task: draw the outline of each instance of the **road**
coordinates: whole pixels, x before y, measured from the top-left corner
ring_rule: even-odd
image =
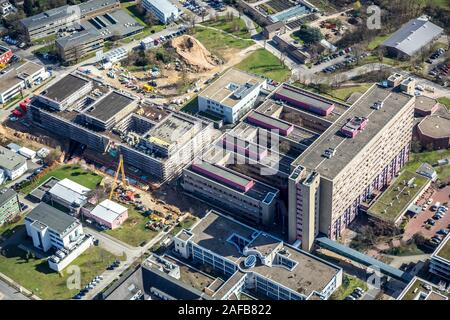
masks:
[[[30,300],[30,299],[21,293],[19,292],[14,288],[10,286],[6,283],[0,280],[0,300]]]

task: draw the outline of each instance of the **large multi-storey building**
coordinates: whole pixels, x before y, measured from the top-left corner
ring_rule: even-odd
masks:
[[[145,9],[147,11],[151,13],[161,22],[165,24],[178,20],[181,13],[181,10],[176,7],[170,0],[143,0],[142,5]]]
[[[198,106],[200,111],[212,113],[223,120],[228,123],[234,123],[238,120],[253,107],[261,90],[266,84],[266,80],[258,76],[232,68],[224,73],[202,92],[198,95]]]
[[[375,84],[344,113],[314,142],[300,155],[292,165],[293,170],[289,182],[289,228],[288,233],[290,241],[301,240],[303,249],[309,250],[316,235],[320,232],[335,240],[355,217],[358,212],[359,205],[369,197],[374,190],[379,190],[389,183],[408,159],[410,144],[412,136],[414,105],[414,97],[399,91],[399,87],[389,88]],[[321,112],[327,108],[319,108]]]
[[[20,204],[18,194],[12,189],[9,188],[5,190],[0,190],[0,225],[10,220],[16,216],[21,212]]]
[[[172,177],[181,171],[183,166],[192,161],[197,153],[209,144],[211,137],[210,132],[213,128],[213,124],[196,118],[183,113],[173,112],[160,107],[139,103],[137,98],[128,93],[120,92],[88,78],[79,73],[74,73],[64,77],[41,92],[32,99],[27,114],[33,123],[61,137],[66,138],[85,145],[89,150],[102,154],[107,153],[113,157],[119,153],[123,155],[125,163],[155,178],[163,180]]]
[[[80,20],[85,20],[97,15],[111,11],[120,8],[120,2],[117,0],[91,0],[79,5],[67,5],[49,10],[39,14],[21,20],[20,22],[25,32],[28,41],[32,41],[53,36],[57,34],[61,30],[74,26],[80,22]]]
[[[56,41],[56,45],[59,57],[65,62],[78,62],[81,58],[96,52],[103,49],[104,43],[104,39],[102,35],[92,30],[83,30],[83,31],[70,35],[70,36],[58,38]]]
[[[226,300],[244,290],[250,291],[257,295],[277,300],[294,300],[327,299],[342,283],[342,269],[309,254],[287,245],[281,241],[259,230],[252,228],[233,219],[211,211],[189,230],[183,230],[174,237],[174,251],[195,265],[206,265],[217,273],[224,275],[226,281],[212,293],[212,298]]]

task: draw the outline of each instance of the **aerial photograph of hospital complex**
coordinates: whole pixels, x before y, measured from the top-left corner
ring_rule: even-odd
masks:
[[[214,318],[213,300],[240,307],[234,314],[248,314],[274,300],[348,300],[339,303],[358,305],[358,300],[450,300],[450,29],[450,0],[0,0],[0,304],[18,300],[159,300],[165,312]],[[182,308],[167,308],[162,300],[180,300]],[[303,303],[292,302],[293,313]]]

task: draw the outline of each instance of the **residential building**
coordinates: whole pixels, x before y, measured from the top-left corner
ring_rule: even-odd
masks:
[[[418,18],[410,20],[380,45],[380,48],[385,48],[388,54],[395,57],[408,58],[413,56],[427,48],[442,35],[444,29],[429,21],[426,15]]]
[[[143,0],[142,3],[143,7],[149,12],[150,12],[162,23],[167,24],[174,21],[178,20],[181,13],[181,10],[174,5],[170,0]]]
[[[85,219],[90,219],[107,228],[113,230],[121,226],[124,221],[128,218],[128,210],[126,207],[119,205],[119,204],[108,199],[106,199],[92,209],[84,207],[80,210],[84,220]]]
[[[70,264],[76,258],[93,244],[92,237],[84,233],[81,223],[76,219],[55,208],[44,203],[40,203],[25,217],[25,223],[28,236],[32,238],[33,244],[36,248],[44,252],[51,250],[56,251],[54,256],[52,256],[48,259],[49,267],[56,271],[60,271]]]
[[[12,99],[20,94],[23,90],[31,88],[38,82],[46,78],[47,76],[44,66],[30,61],[27,61],[16,68],[12,68],[6,71],[4,74],[0,75],[0,103],[6,103]]]
[[[277,202],[280,191],[276,189],[249,177],[229,169],[217,164],[213,164],[199,160],[183,170],[183,173],[181,185],[186,193],[191,195],[228,212],[236,218],[249,224],[256,225],[270,226],[274,222],[274,218],[277,210]]]
[[[446,290],[445,285],[442,286],[434,284],[430,282],[415,276],[402,291],[397,300],[436,300],[441,301],[448,300],[449,296],[448,290]]]
[[[415,108],[415,113],[417,116],[424,117],[432,114],[437,111],[440,105],[437,100],[426,96],[421,95],[423,96],[420,96],[416,97]]]
[[[206,216],[189,229],[180,231],[174,238],[174,252],[194,265],[206,266],[212,269],[215,273],[223,275],[224,280],[220,287],[210,290],[213,299],[225,300],[238,296],[244,289],[260,296],[275,300],[293,300],[328,299],[333,292],[342,284],[342,269],[318,258],[308,253],[287,245],[283,242],[259,230],[210,210]]]
[[[48,192],[50,198],[51,204],[58,204],[72,212],[73,210],[77,211],[84,205],[85,205],[88,199],[88,195],[91,190],[67,178],[60,181],[53,186]]]
[[[4,46],[0,46],[0,69],[4,67],[8,64],[11,59],[13,55],[12,50],[9,48]]]
[[[28,170],[26,158],[0,145],[0,169],[4,170],[5,174],[10,180],[14,180],[18,178],[24,174]]]
[[[408,160],[414,122],[413,119],[415,98],[402,92],[397,88],[385,87],[375,84],[346,111],[333,122],[292,164],[292,171],[289,182],[289,202],[288,229],[289,241],[301,240],[303,249],[310,250],[316,235],[320,232],[335,240],[357,215],[360,204],[370,197],[375,190],[380,190],[388,184]],[[334,109],[332,105],[322,103],[318,104],[310,103],[306,104],[296,103],[300,108],[309,109],[320,114],[325,114]],[[288,99],[296,99],[289,90],[279,98]]]
[[[20,203],[18,194],[13,190],[8,188],[6,189],[0,190],[0,225],[1,225],[17,216],[21,211]]]
[[[443,239],[443,240],[431,256],[430,261],[430,265],[429,270],[430,272],[447,281],[450,281],[450,234]]]
[[[84,30],[65,37],[61,37],[56,40],[56,46],[58,54],[62,61],[67,63],[76,62],[85,56],[90,55],[100,50],[103,50],[104,42],[103,36],[99,33],[93,30]]]
[[[200,111],[205,112],[210,112],[223,119],[228,123],[234,123],[238,120],[253,107],[260,92],[266,85],[266,80],[258,76],[254,75],[232,68],[226,71],[202,92],[198,95],[198,106]]]

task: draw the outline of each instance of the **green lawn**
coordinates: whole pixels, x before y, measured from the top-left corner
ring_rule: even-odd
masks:
[[[299,37],[297,32],[294,32],[290,34],[290,37],[294,40],[299,42],[299,44],[303,44],[305,42]]]
[[[22,212],[21,215],[21,217],[19,221],[12,223],[4,223],[4,224],[0,226],[0,236],[6,239],[10,237],[13,233],[15,229],[16,231],[23,223],[24,218],[27,212]]]
[[[67,288],[67,281],[70,275],[67,271],[69,266],[60,273],[54,271],[49,268],[46,259],[38,259],[30,258],[27,262],[25,251],[22,250],[15,246],[9,246],[4,249],[6,255],[0,255],[0,272],[6,275],[16,281],[21,285],[31,291],[42,299],[56,299],[60,300],[64,299],[68,299],[75,295],[79,290],[75,289],[71,290]],[[101,274],[117,257],[106,251],[98,247],[91,247],[70,264],[79,266],[81,271],[81,288],[91,281],[97,275]]]
[[[442,97],[438,99],[438,102],[444,105],[450,110],[450,98],[444,97]]]
[[[258,49],[245,59],[235,66],[237,68],[242,70],[269,78],[274,80],[280,82],[287,80],[291,74],[291,71],[285,66],[281,62],[278,58],[268,51],[264,49]]]
[[[360,84],[362,85],[354,86],[343,87],[336,89],[331,89],[327,94],[333,98],[338,99],[345,102],[350,96],[352,94],[356,92],[363,93],[365,93],[371,86],[371,84]]]
[[[223,53],[230,49],[238,49],[242,50],[254,44],[253,40],[243,40],[235,38],[225,33],[218,31],[206,28],[196,27],[193,32],[193,36],[198,40],[212,53],[221,57],[223,56]]]
[[[244,39],[249,39],[252,37],[248,31],[244,20],[234,16],[233,20],[229,20],[225,17],[219,17],[216,22],[212,20],[202,23],[205,26],[216,28]]]
[[[382,251],[382,253],[395,256],[408,256],[425,254],[425,252],[418,248],[416,244],[414,243],[409,243],[411,244],[407,244],[401,245],[397,247],[392,247],[388,249]]]
[[[389,34],[387,35],[383,35],[375,37],[368,45],[368,49],[370,50],[374,50],[375,49],[380,45],[387,39],[392,35]]]
[[[404,169],[411,172],[415,172],[421,164],[425,162],[431,165],[436,164],[438,160],[448,158],[450,157],[450,149],[446,149],[444,150],[439,150],[427,152],[413,153],[413,151],[410,155],[410,161],[406,165]],[[443,180],[450,178],[450,165],[435,167],[437,173],[439,178]]]
[[[374,204],[369,208],[369,213],[383,220],[394,222],[399,216],[402,213],[406,210],[412,199],[414,199],[423,187],[429,180],[429,179],[410,171],[405,171],[398,177],[395,180]],[[411,181],[409,180],[415,177],[414,183],[418,187],[412,188],[403,185],[403,181]],[[409,195],[405,193],[409,191]],[[388,205],[392,202],[392,206]],[[385,208],[387,212],[384,212]]]
[[[90,189],[95,189],[97,185],[101,182],[102,178],[101,176],[93,172],[83,170],[80,166],[76,165],[65,165],[49,172],[35,181],[21,189],[21,193],[27,194],[44,182],[52,176],[60,180],[67,178],[86,187]]]
[[[198,96],[195,96],[195,97],[185,104],[180,110],[181,111],[191,114],[196,114],[198,111]]]
[[[129,208],[128,213],[129,217],[120,227],[114,230],[110,230],[104,231],[109,235],[130,245],[136,247],[140,245],[144,242],[147,242],[156,236],[158,233],[149,229],[145,227],[146,222],[150,221],[150,217],[145,217],[141,214],[132,208]]]
[[[342,284],[331,296],[330,299],[333,300],[343,300],[354,291],[355,288],[359,287],[366,291],[367,291],[368,288],[366,282],[363,281],[358,278],[349,275],[344,273],[343,275]]]
[[[185,229],[189,229],[197,220],[197,218],[193,217],[187,217],[172,229],[170,233],[173,236],[175,236],[180,230]]]

